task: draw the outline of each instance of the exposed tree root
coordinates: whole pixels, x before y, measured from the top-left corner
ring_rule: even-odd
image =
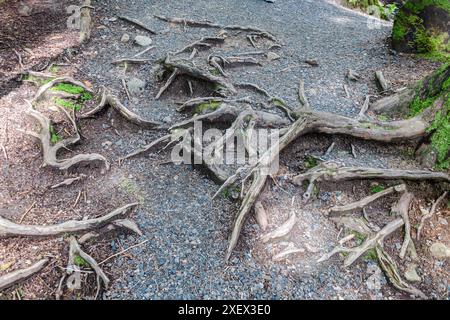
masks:
[[[99,285],[99,279],[101,279],[104,285],[107,290],[110,280],[99,266],[95,259],[88,254],[82,250],[79,244],[74,236],[69,237],[69,254],[68,265],[66,271],[69,276],[67,280],[67,285],[69,289],[80,289],[80,283],[81,279],[79,266],[76,262],[77,256],[90,265],[95,272],[97,276],[97,282]]]
[[[290,216],[287,221],[282,224],[281,226],[269,233],[263,236],[262,239],[263,243],[269,242],[270,241],[274,239],[281,238],[289,234],[295,225],[296,221],[296,216],[295,212],[291,212]]]
[[[104,163],[106,170],[109,170],[109,163],[105,157],[99,154],[80,154],[68,159],[61,160],[57,158],[57,154],[60,149],[65,148],[80,141],[81,138],[75,121],[63,107],[59,109],[64,112],[71,123],[73,127],[73,131],[75,132],[75,137],[64,139],[53,144],[51,143],[52,137],[51,130],[52,126],[51,121],[41,113],[33,108],[29,102],[30,107],[26,113],[35,119],[39,124],[41,128],[40,133],[30,132],[25,132],[28,134],[40,140],[42,146],[44,166],[46,165],[57,168],[61,170],[66,170],[79,163],[86,162],[100,161]]]
[[[383,71],[376,71],[375,75],[378,82],[378,83],[383,91],[384,92],[385,92],[389,89],[389,85],[382,72]]]
[[[390,281],[396,288],[400,290],[421,298],[423,299],[427,299],[427,296],[422,292],[416,288],[405,282],[400,275],[396,264],[394,260],[384,251],[380,245],[378,245],[375,247],[377,254],[378,260],[381,267],[387,276]]]
[[[213,45],[218,44],[223,44],[225,41],[225,37],[204,37],[186,46],[175,53],[174,55],[177,55],[188,51],[192,51],[194,49],[199,50],[203,48],[210,49]]]
[[[415,94],[415,90],[409,88],[400,92],[386,97],[379,100],[371,104],[370,110],[376,113],[388,113],[397,110],[402,110],[406,108],[410,105],[414,98]]]
[[[197,21],[188,19],[180,18],[173,18],[155,15],[156,18],[169,23],[180,24],[184,26],[196,27],[209,28],[216,28],[226,30],[231,30],[249,32],[255,32],[259,35],[263,37],[267,38],[275,42],[278,42],[274,36],[267,32],[258,28],[246,26],[232,25],[222,25],[214,23],[207,21]]]
[[[310,107],[310,105],[305,93],[304,85],[304,81],[302,80],[300,80],[299,84],[298,95],[299,101],[301,105],[302,108],[309,109]]]
[[[399,256],[403,259],[409,246],[412,241],[410,232],[411,226],[410,228],[409,214],[408,214],[411,203],[413,199],[413,195],[411,193],[405,192],[399,201],[392,209],[393,212],[395,212],[403,218],[405,229],[404,233],[405,233],[404,239]]]
[[[281,261],[287,258],[288,256],[299,253],[304,253],[305,251],[305,249],[301,248],[296,248],[294,244],[293,243],[289,243],[288,247],[284,250],[273,257],[272,260],[276,262]]]
[[[179,69],[175,68],[172,73],[169,77],[165,84],[162,86],[155,97],[155,100],[158,100],[162,95],[170,86],[172,84],[179,73]]]
[[[257,201],[255,204],[255,217],[257,222],[263,231],[264,231],[267,229],[268,225],[268,219],[266,211],[264,208],[264,207],[260,201]]]
[[[427,214],[423,215],[419,224],[417,231],[417,238],[416,236],[417,241],[419,241],[421,237],[422,231],[424,227],[426,221],[430,219],[435,213],[437,208],[447,196],[448,194],[448,192],[446,191],[434,202],[430,210]]]
[[[122,15],[118,15],[117,17],[122,20],[129,22],[147,31],[153,34],[157,34],[158,33],[154,31],[143,23],[137,19]]]
[[[236,90],[232,84],[221,78],[213,75],[208,72],[196,67],[191,61],[182,59],[172,60],[168,55],[162,65],[173,72],[178,69],[177,75],[184,75],[211,83],[224,88],[232,94],[236,94]]]
[[[329,259],[334,255],[338,253],[347,253],[348,255],[344,261],[344,266],[347,267],[354,263],[354,262],[366,252],[371,249],[373,249],[382,242],[384,238],[392,233],[404,225],[403,219],[399,218],[389,223],[376,234],[368,237],[363,244],[357,247],[351,248],[344,247],[342,246],[338,246],[329,253],[321,257],[317,262],[321,262],[325,261]]]
[[[364,198],[360,200],[346,205],[340,206],[335,206],[330,209],[328,214],[331,216],[346,214],[357,211],[361,210],[368,205],[382,197],[386,196],[394,192],[398,192],[398,193],[406,191],[406,185],[402,184],[394,187],[391,187],[379,192]]]
[[[84,232],[98,228],[115,220],[119,217],[126,214],[130,210],[136,207],[139,203],[132,203],[117,209],[103,216],[96,218],[86,220],[78,221],[73,220],[54,225],[43,226],[37,225],[20,225],[0,217],[0,238],[23,236],[39,237],[56,236],[68,233],[73,233]]]
[[[312,181],[341,181],[359,179],[373,179],[396,180],[400,179],[407,180],[414,180],[418,181],[423,180],[431,180],[445,182],[450,182],[450,176],[441,172],[434,172],[421,170],[384,169],[349,167],[340,167],[337,165],[330,163],[323,163],[317,167],[297,176],[293,178],[293,182],[298,185],[301,185],[303,181],[307,180]]]
[[[148,59],[130,58],[122,58],[111,61],[111,64],[125,64],[123,63],[132,64],[144,64],[149,62],[151,60],[149,59]]]
[[[38,262],[27,268],[26,268],[11,272],[5,275],[0,277],[0,291],[5,289],[17,283],[26,279],[42,270],[48,262],[48,259],[43,259]]]
[[[117,228],[121,228],[126,229],[137,234],[137,235],[142,236],[142,232],[138,226],[133,220],[127,219],[118,219],[113,221],[109,224],[102,228],[102,230],[98,231],[92,231],[85,234],[81,236],[78,240],[78,244],[83,244],[95,238],[97,238],[104,234],[106,232],[108,232],[116,230]]]
[[[101,101],[98,106],[91,110],[81,115],[80,114],[80,118],[86,118],[91,117],[103,110],[107,106],[109,106],[116,110],[122,116],[130,122],[134,124],[144,128],[151,129],[162,126],[162,123],[148,120],[144,119],[140,116],[136,114],[128,109],[120,102],[118,98],[110,94],[106,88],[103,88],[103,91]]]
[[[41,98],[46,91],[58,84],[62,83],[66,83],[83,88],[86,92],[93,93],[93,91],[85,85],[85,84],[70,77],[64,76],[65,77],[60,77],[56,78],[41,86],[34,96],[32,101],[31,101],[34,106],[35,101],[36,102]]]
[[[85,178],[86,178],[86,175],[82,174],[77,177],[65,179],[65,180],[50,187],[52,189],[58,188],[64,186],[68,186],[72,184]]]
[[[234,226],[228,246],[226,255],[225,260],[228,261],[236,245],[243,225],[246,217],[249,212],[253,206],[254,203],[258,198],[260,194],[264,187],[267,177],[262,171],[256,171],[253,176],[253,180],[249,189],[244,198],[240,207],[238,215],[235,221]]]

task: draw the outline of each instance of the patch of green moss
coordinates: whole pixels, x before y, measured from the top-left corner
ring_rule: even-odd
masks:
[[[371,186],[370,192],[373,194],[378,193],[385,190],[385,186],[381,185],[376,185],[372,187]]]
[[[60,69],[60,67],[56,65],[52,65],[49,69],[49,72],[52,73],[57,73]]]
[[[207,111],[214,111],[218,109],[221,103],[222,102],[216,101],[210,101],[198,105],[195,109],[195,113],[200,114],[201,114]]]
[[[233,193],[241,193],[241,188],[239,187],[232,187],[228,188],[225,188],[221,193],[221,195],[225,198],[230,199],[231,197],[232,199]]]
[[[422,99],[418,94],[414,99],[410,106],[410,112],[409,116],[412,117],[416,116],[429,107],[435,102],[436,98],[437,97],[429,97],[425,99]]]
[[[419,85],[417,91],[416,96],[410,106],[410,116],[415,116],[421,113],[425,110],[430,107],[439,99],[443,99],[444,103],[442,109],[436,113],[435,117],[432,123],[427,129],[427,131],[430,135],[431,146],[437,154],[437,169],[444,170],[450,169],[450,161],[448,158],[448,154],[450,150],[450,80],[449,73],[450,63],[446,63],[439,68],[425,84],[423,80]],[[444,76],[445,81],[442,80]]]
[[[86,268],[90,267],[89,263],[80,256],[79,255],[75,255],[74,258],[74,264],[79,267],[86,267]]]
[[[356,231],[352,231],[351,233],[356,237],[354,238],[356,241],[358,245],[362,244],[365,240],[367,237],[367,236],[361,233]]]
[[[373,249],[369,249],[365,254],[364,253],[363,260],[367,262],[368,261],[374,261],[374,262],[378,261],[378,256],[375,248],[371,248]]]
[[[49,130],[50,132],[51,137],[50,139],[51,143],[55,144],[56,143],[61,140],[61,138],[56,132],[53,126],[50,126]]]
[[[431,126],[427,130],[428,132],[432,132],[431,141],[432,147],[436,150],[437,154],[437,169],[446,170],[450,169],[450,159],[448,159],[448,154],[450,150],[450,93],[442,110],[437,113],[435,118]]]
[[[55,101],[56,104],[63,107],[74,110],[79,111],[81,110],[82,106],[83,105],[81,105],[69,100],[58,98],[56,98]]]
[[[56,91],[63,91],[72,94],[81,94],[85,92],[85,91],[82,87],[73,85],[71,84],[63,83],[59,83],[51,88],[51,90]]]
[[[60,83],[50,89],[50,90],[55,91],[60,91],[75,95],[79,95],[79,98],[75,101],[68,99],[59,98],[55,99],[55,103],[60,106],[78,111],[80,110],[85,102],[90,100],[93,98],[91,94],[83,89],[82,87],[64,83]]]
[[[304,166],[309,169],[316,167],[318,164],[318,163],[317,159],[311,156],[307,156],[304,162]]]

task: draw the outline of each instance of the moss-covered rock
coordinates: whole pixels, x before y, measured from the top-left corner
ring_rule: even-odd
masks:
[[[450,58],[450,43],[449,39],[450,29],[450,0],[408,0],[399,10],[395,19],[392,34],[393,48],[398,51],[412,53],[418,53]]]

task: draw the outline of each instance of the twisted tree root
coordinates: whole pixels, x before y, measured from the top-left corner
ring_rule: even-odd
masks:
[[[27,101],[30,107],[26,112],[29,115],[35,119],[39,124],[41,128],[41,133],[27,132],[26,133],[40,140],[42,147],[44,165],[48,165],[62,170],[66,170],[77,164],[84,162],[102,161],[105,165],[106,170],[109,170],[109,163],[105,157],[99,154],[94,153],[92,154],[80,154],[68,159],[61,160],[57,159],[57,153],[60,149],[65,148],[80,141],[81,138],[77,126],[75,122],[64,108],[59,109],[64,112],[70,121],[73,127],[75,133],[75,137],[68,138],[60,141],[52,145],[51,141],[52,137],[51,131],[52,125],[50,120],[41,113],[33,108],[30,102]]]
[[[196,27],[209,28],[216,28],[226,30],[232,30],[248,32],[257,32],[260,36],[265,37],[275,42],[278,42],[276,38],[268,32],[258,28],[248,26],[230,25],[222,25],[206,21],[197,21],[189,19],[179,18],[173,18],[157,15],[155,15],[155,18],[169,23],[180,24],[184,26]]]
[[[41,86],[34,96],[31,102],[33,104],[32,105],[40,99],[46,91],[58,84],[63,83],[68,83],[83,88],[86,92],[93,93],[93,91],[85,85],[85,84],[70,77],[64,76],[65,77],[60,77],[56,78]],[[42,77],[42,73],[37,76]]]
[[[147,120],[136,114],[128,109],[120,102],[118,98],[110,94],[104,86],[101,101],[98,106],[91,110],[81,115],[80,114],[80,118],[86,118],[91,117],[103,110],[107,106],[111,107],[120,113],[120,115],[132,123],[139,126],[144,128],[151,129],[156,128],[162,126],[162,123],[154,121]]]
[[[48,262],[48,259],[43,259],[27,268],[26,268],[11,272],[5,275],[0,277],[0,291],[5,289],[17,283],[26,279],[42,270]]]
[[[403,280],[398,271],[397,265],[393,259],[383,250],[381,245],[377,245],[375,248],[377,253],[378,260],[381,267],[387,276],[390,281],[396,288],[400,290],[411,294],[419,297],[423,299],[427,299],[427,296],[421,291],[407,283]]]
[[[109,284],[109,279],[100,267],[95,259],[88,254],[82,250],[78,242],[73,235],[69,240],[69,260],[66,271],[69,276],[67,280],[67,287],[70,289],[80,289],[79,285],[80,277],[80,269],[76,262],[76,257],[79,257],[88,263],[92,268],[95,272],[97,276],[97,285],[101,284],[100,283],[99,279],[101,279],[106,290]],[[100,290],[100,285],[98,287],[97,292]],[[76,285],[73,284],[75,280]]]
[[[217,76],[215,76],[195,66],[192,61],[179,59],[177,60],[172,60],[168,55],[163,63],[164,67],[170,70],[178,69],[178,75],[185,75],[217,85],[226,89],[232,94],[236,94],[237,92],[233,85],[225,80]]]
[[[348,255],[344,261],[344,266],[347,267],[354,263],[355,261],[367,251],[375,248],[378,244],[382,242],[384,238],[392,233],[404,225],[403,219],[399,218],[389,223],[376,234],[371,236],[361,245],[357,247],[351,248],[344,247],[340,245],[335,248],[329,253],[322,256],[317,262],[322,262],[327,260],[337,253],[348,253]]]
[[[295,176],[292,181],[297,185],[301,185],[303,181],[307,180],[320,181],[340,181],[360,179],[373,179],[396,180],[400,179],[407,180],[414,180],[418,181],[425,180],[431,180],[445,182],[450,182],[450,176],[441,172],[434,172],[423,170],[412,170],[390,169],[381,169],[361,167],[339,167],[338,165],[331,163],[323,163],[317,167],[308,171],[308,172]]]
[[[202,38],[186,46],[175,53],[174,55],[177,55],[194,49],[198,50],[201,48],[205,48],[209,49],[213,46],[211,45],[219,44],[223,44],[225,41],[225,37],[202,37]]]
[[[392,194],[394,192],[398,192],[398,193],[406,191],[406,185],[402,184],[392,187],[388,188],[382,191],[369,196],[364,198],[360,200],[346,205],[340,206],[334,206],[329,210],[328,215],[333,216],[345,214],[360,210],[361,210],[368,205],[382,197]]]
[[[97,218],[79,221],[73,220],[54,225],[43,226],[37,225],[20,225],[0,217],[0,238],[23,236],[41,237],[54,236],[58,236],[67,233],[73,233],[84,232],[98,228],[115,220],[120,216],[125,215],[130,210],[136,207],[139,203],[132,203],[119,208],[103,216]]]

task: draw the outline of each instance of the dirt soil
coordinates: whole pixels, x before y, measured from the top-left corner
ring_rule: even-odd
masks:
[[[42,166],[42,154],[38,142],[18,130],[37,130],[33,120],[25,116],[27,105],[24,100],[32,98],[39,87],[19,75],[27,70],[42,71],[56,75],[70,75],[96,90],[106,85],[128,108],[145,118],[171,125],[187,117],[175,111],[177,103],[192,98],[186,79],[181,77],[158,101],[154,98],[162,84],[157,62],[169,52],[173,52],[202,37],[216,35],[219,30],[170,24],[154,18],[154,14],[231,24],[255,26],[273,33],[283,46],[274,49],[267,39],[258,39],[254,49],[244,33],[230,32],[230,42],[213,49],[225,54],[253,51],[271,52],[280,57],[275,60],[260,56],[261,66],[241,67],[230,70],[230,78],[237,82],[252,82],[283,98],[290,105],[296,105],[298,80],[304,78],[307,95],[314,109],[355,117],[367,94],[382,97],[373,76],[376,70],[382,70],[395,90],[417,81],[440,64],[392,52],[389,48],[390,23],[381,21],[380,28],[369,29],[366,16],[326,1],[281,1],[271,4],[261,0],[183,1],[94,1],[92,39],[84,45],[78,44],[78,30],[67,29],[66,7],[78,1],[60,1],[56,7],[49,7],[45,0],[24,2],[33,9],[29,16],[16,16],[20,5],[14,1],[0,2],[0,147],[0,216],[24,224],[53,224],[72,219],[81,220],[100,216],[127,203],[138,201],[140,206],[131,215],[143,232],[142,236],[112,231],[82,247],[98,261],[108,260],[101,266],[113,282],[98,298],[105,299],[411,299],[395,289],[381,273],[376,262],[367,256],[348,268],[342,268],[342,256],[337,255],[327,262],[317,264],[317,259],[331,250],[345,234],[325,213],[332,205],[352,202],[370,194],[376,182],[368,181],[334,184],[319,184],[310,203],[302,203],[303,190],[289,183],[287,177],[306,169],[312,157],[322,157],[331,143],[335,141],[335,149],[325,158],[348,165],[388,168],[420,168],[413,157],[416,143],[387,145],[337,136],[307,135],[282,152],[278,175],[269,181],[261,198],[269,217],[269,231],[281,225],[294,211],[298,220],[290,237],[264,244],[260,237],[265,234],[252,216],[247,219],[237,247],[228,263],[223,262],[238,202],[226,196],[210,200],[219,187],[200,168],[169,163],[170,150],[156,152],[119,163],[121,157],[165,134],[165,130],[145,130],[126,121],[111,108],[90,119],[78,120],[83,137],[80,143],[58,155],[62,158],[85,152],[99,152],[111,162],[111,169],[103,174],[101,165],[93,164],[62,171]],[[68,249],[67,236],[46,239],[12,238],[0,239],[0,275],[28,266],[42,257],[50,257],[50,263],[37,275],[0,293],[0,299],[53,299],[67,265]],[[430,255],[429,248],[435,241],[450,245],[449,210],[442,208],[427,224],[420,242],[415,242],[419,257],[417,270],[422,280],[412,284],[434,299],[448,299],[450,274],[447,260],[437,260]],[[410,212],[413,237],[421,215],[443,191],[441,186],[428,183],[407,183],[416,198]],[[366,209],[369,221],[381,227],[393,218],[388,213],[397,196],[383,198]],[[149,63],[125,66],[110,64],[117,58],[131,57],[144,49],[133,42],[136,35],[151,37],[154,48],[142,56]],[[63,299],[92,299],[96,293],[95,275],[87,267],[83,275],[83,289],[72,292],[63,286]],[[402,261],[398,257],[404,234],[400,230],[386,240],[385,248],[396,260],[402,273],[410,260]],[[145,80],[144,89],[128,97],[122,84],[122,78],[128,83],[134,79]],[[119,14],[136,18],[157,31],[155,35],[118,18]],[[305,249],[280,262],[272,258],[287,246]],[[57,182],[85,174],[85,179],[66,187],[51,189]],[[193,82],[194,96],[204,96],[212,93],[201,83]],[[345,75],[349,68],[361,74],[359,82],[347,82]],[[318,60],[318,68],[303,63],[307,59]],[[379,182],[385,188],[399,182]],[[124,33],[132,38],[127,43],[121,40]],[[91,108],[96,104],[92,100],[83,108]],[[344,85],[348,86],[349,96],[344,92]]]

